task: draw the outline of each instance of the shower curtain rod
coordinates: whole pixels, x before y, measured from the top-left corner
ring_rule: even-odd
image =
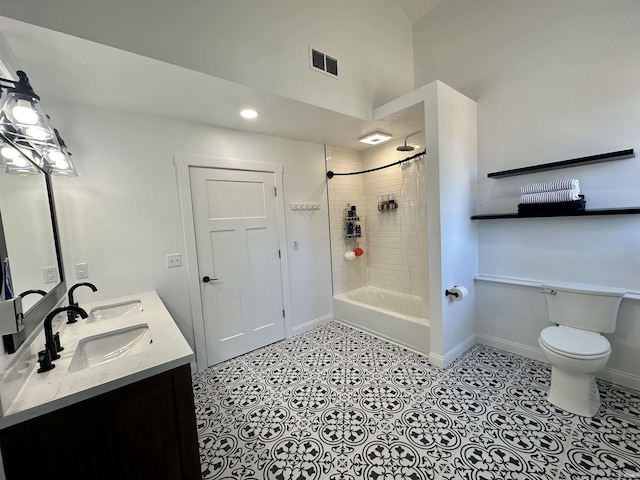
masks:
[[[331,179],[335,176],[340,175],[344,176],[345,175],[354,175],[367,173],[383,169],[397,165],[399,165],[403,163],[414,159],[426,154],[426,149],[423,151],[406,158],[387,165],[374,168],[366,170],[356,172],[344,173],[335,173],[332,171],[327,171],[327,178]]]

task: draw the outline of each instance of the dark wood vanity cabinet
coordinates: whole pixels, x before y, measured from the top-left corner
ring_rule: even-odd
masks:
[[[7,480],[45,479],[120,480],[171,480],[176,479],[193,480],[201,478],[193,395],[189,364],[171,370],[4,429],[0,431],[0,441]]]

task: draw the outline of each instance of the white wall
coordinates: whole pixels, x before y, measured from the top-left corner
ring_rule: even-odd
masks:
[[[193,345],[193,333],[185,267],[167,269],[165,254],[185,252],[175,168],[172,157],[177,154],[193,154],[256,161],[281,162],[285,165],[284,201],[327,202],[324,181],[324,146],[150,116],[99,109],[73,104],[49,101],[47,106],[73,152],[79,174],[77,178],[55,178],[54,185],[66,273],[69,285],[75,282],[73,263],[87,262],[91,280],[100,290],[95,294],[84,288],[76,291],[79,302],[108,298],[148,290],[157,290],[188,341]],[[292,310],[289,314],[294,327],[331,314],[331,281],[328,227],[325,205],[322,210],[304,218],[288,211],[286,221],[287,234],[299,238],[301,249],[295,252],[289,247]]]
[[[440,81],[427,85],[426,116],[427,183],[429,230],[428,228],[429,258],[428,262],[429,274],[430,306],[432,322],[431,360],[442,366],[447,366],[475,342],[475,291],[473,279],[478,270],[478,234],[476,226],[469,218],[475,209],[475,190],[477,154],[476,103]],[[455,286],[463,286],[469,290],[468,298],[455,302],[451,296],[445,296],[445,291]]]
[[[477,338],[479,342],[546,362],[538,345],[539,331],[550,325],[547,318],[545,300],[539,286],[514,285],[489,281],[476,281],[477,305]],[[600,378],[640,390],[640,369],[637,365],[638,349],[640,342],[640,302],[637,298],[623,298],[621,303],[615,333],[605,335],[611,343],[612,353],[605,369],[597,374]]]
[[[485,176],[489,172],[619,150],[640,147],[637,127],[640,123],[640,52],[636,47],[640,42],[640,2],[625,0],[579,0],[514,2],[503,0],[476,2],[447,0],[415,25],[414,36],[416,86],[440,79],[478,102],[478,213],[516,212],[520,185],[550,178],[578,177],[589,208],[640,206],[640,158],[494,180]],[[634,291],[640,290],[640,254],[640,215],[568,219],[492,220],[479,222],[479,271],[485,274],[545,280],[559,280],[617,286]],[[537,349],[537,334],[533,331],[525,338],[513,325],[524,325],[529,317],[546,318],[545,305],[534,296],[518,292],[519,304],[504,299],[513,292],[511,287],[501,285],[482,288],[503,291],[491,297],[496,303],[479,302],[477,332],[497,336],[506,342]],[[617,334],[610,366],[638,375],[637,361],[640,348]],[[624,334],[636,339],[640,334],[640,315],[631,302],[625,299],[620,317]],[[624,342],[624,349],[617,353],[616,346]]]
[[[3,0],[2,15],[115,47],[353,116],[363,118],[370,118],[371,107],[388,101],[413,89],[413,64],[411,22],[396,2],[391,0],[277,0],[261,1],[234,0],[163,2],[132,2],[125,0],[112,0],[108,2],[87,2],[83,0],[37,1]],[[339,60],[340,80],[309,69],[309,45]]]
[[[440,81],[434,81],[374,110],[374,118],[382,118],[416,104],[424,103],[427,183],[427,218],[429,311],[431,340],[430,361],[439,367],[447,366],[475,342],[475,299],[473,279],[478,270],[478,240],[476,224],[468,219],[475,210],[475,191],[477,155],[476,103]],[[445,290],[455,285],[464,286],[469,289],[469,296],[461,302],[454,302],[444,295]]]
[[[487,179],[488,172],[578,157],[640,146],[636,127],[640,122],[640,53],[635,47],[640,41],[637,20],[640,16],[640,3],[617,0],[607,2],[576,0],[529,2],[487,1],[480,4],[452,0],[441,4],[416,25],[414,37],[416,57],[416,80],[418,84],[428,83],[435,76],[478,101],[478,213],[516,212],[520,185],[550,178],[578,177],[589,208],[599,208],[640,205],[640,190],[636,186],[640,173],[639,158],[589,166],[500,179]],[[633,274],[640,266],[636,247],[640,233],[640,216],[601,219],[501,221],[480,222],[480,268],[482,272],[536,278],[542,276],[571,281],[581,280],[640,289],[640,276]]]

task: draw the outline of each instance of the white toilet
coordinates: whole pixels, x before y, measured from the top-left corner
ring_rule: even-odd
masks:
[[[551,385],[548,397],[549,402],[564,410],[581,416],[592,417],[598,411],[600,404],[599,394],[594,374],[605,366],[611,353],[610,342],[598,332],[611,333],[615,331],[619,306],[625,291],[619,289],[578,284],[556,283],[542,285],[545,294],[549,321],[557,325],[545,328],[540,334],[539,344],[545,357],[550,363],[552,367]]]

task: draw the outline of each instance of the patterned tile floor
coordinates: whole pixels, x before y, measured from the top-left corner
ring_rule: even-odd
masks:
[[[477,344],[446,370],[431,366],[425,357],[335,322],[298,336],[269,346],[211,368],[193,377],[203,479],[300,480],[320,479],[337,480],[509,479],[606,480],[640,478],[640,393],[600,381],[602,407],[593,419],[582,418],[556,409],[545,401],[551,370],[542,363]]]

